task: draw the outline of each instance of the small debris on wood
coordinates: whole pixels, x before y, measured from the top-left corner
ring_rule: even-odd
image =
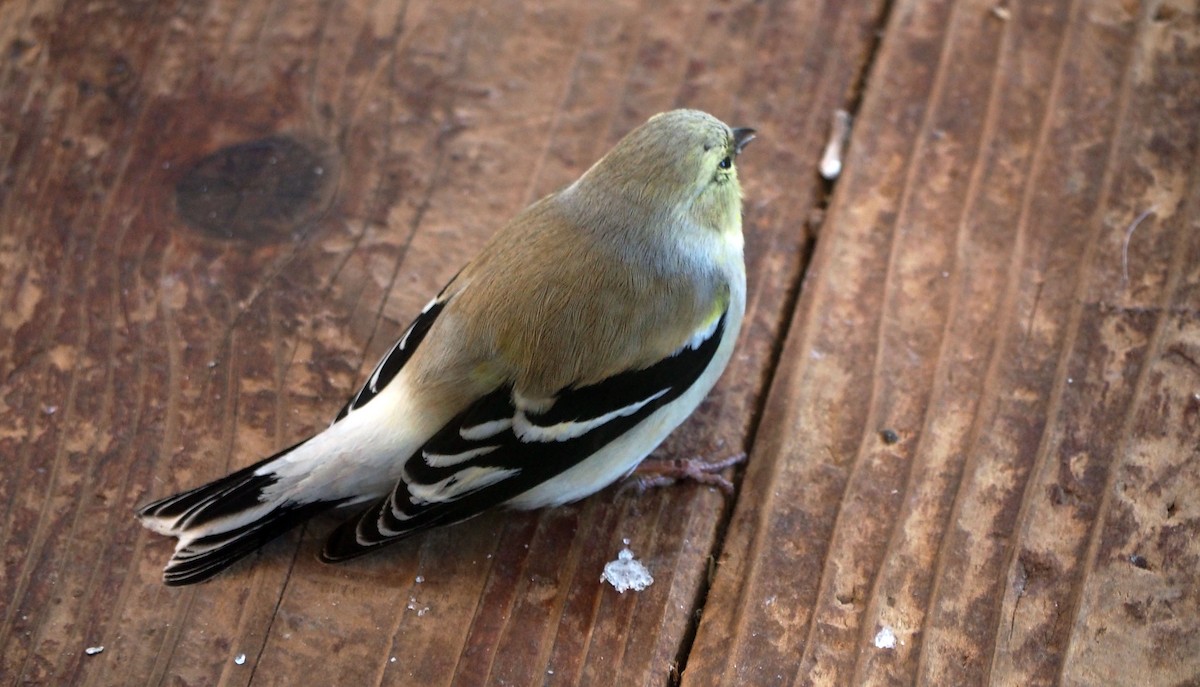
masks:
[[[1145,210],[1133,220],[1126,230],[1122,246],[1122,282],[1123,286],[1128,284],[1129,278],[1128,264],[1129,264],[1128,256],[1130,241],[1134,232],[1147,217],[1155,212],[1157,206],[1152,206]]]
[[[641,591],[653,584],[653,578],[647,568],[640,562],[634,558],[634,553],[627,547],[619,552],[617,560],[606,563],[600,582],[609,582],[618,592],[623,594],[627,590]]]
[[[849,136],[852,119],[851,115],[845,110],[838,109],[834,113],[828,141],[824,149],[819,166],[820,175],[829,182],[838,178],[842,169],[842,155]]]
[[[429,606],[419,604],[416,598],[410,596],[410,599],[406,607],[407,609],[416,611],[417,617],[422,617],[427,614],[430,610]]]

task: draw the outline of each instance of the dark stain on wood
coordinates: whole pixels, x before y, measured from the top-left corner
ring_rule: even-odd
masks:
[[[293,233],[324,212],[336,186],[335,167],[325,158],[292,137],[277,135],[227,146],[199,160],[190,167],[175,186],[176,206],[180,215],[190,225],[218,238],[260,241],[282,241],[292,237]]]

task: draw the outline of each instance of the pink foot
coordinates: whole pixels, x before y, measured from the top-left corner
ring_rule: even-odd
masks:
[[[740,453],[715,463],[698,458],[672,459],[649,459],[642,462],[634,471],[621,490],[632,488],[643,494],[647,489],[671,485],[681,480],[688,480],[707,485],[718,487],[728,495],[733,495],[734,485],[720,473],[727,468],[745,462],[747,458],[746,453]]]

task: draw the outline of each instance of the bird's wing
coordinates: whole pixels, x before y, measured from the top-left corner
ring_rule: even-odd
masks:
[[[508,384],[485,396],[450,421],[406,462],[404,477],[388,496],[333,532],[322,556],[331,562],[357,556],[382,545],[432,527],[464,520],[516,497],[573,467],[631,430],[657,410],[678,399],[700,379],[713,360],[724,336],[727,312],[722,314],[671,355],[645,368],[621,372],[588,386],[566,388],[556,395],[549,407],[539,412],[529,408]],[[647,453],[653,446],[639,447]]]
[[[404,333],[377,365],[363,386],[342,408],[332,423],[335,424],[362,407],[377,395],[400,371],[416,350],[449,300],[444,291],[426,305]]]

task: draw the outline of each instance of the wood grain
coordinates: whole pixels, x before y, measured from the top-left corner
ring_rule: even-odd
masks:
[[[902,2],[895,4],[855,127],[849,158],[820,238],[776,375],[683,684],[1191,684],[1200,678],[1195,528],[1196,458],[1196,359],[1200,234],[1197,222],[1200,95],[1197,8],[1193,4]]]
[[[14,1],[0,7],[0,315],[0,684],[32,684],[823,684],[1182,685],[1200,681],[1200,122],[1200,9],[1195,0],[928,1],[651,3],[277,2]],[[314,554],[337,518],[322,517],[200,588],[165,589],[158,578],[171,546],[134,523],[134,506],[224,473],[322,428],[424,302],[520,207],[572,180],[625,132],[657,111],[687,104],[760,130],[743,163],[750,290],[747,323],[731,368],[708,401],[658,452],[662,456],[752,454],[733,499],[693,485],[637,495],[610,490],[572,506],[538,513],[488,515],[341,566],[320,565]],[[814,174],[833,109],[857,115],[842,179],[827,185]],[[620,595],[597,580],[626,539],[656,577],[646,593]],[[190,197],[197,168],[216,184],[236,171],[241,190]],[[232,218],[215,230],[195,208]]]
[[[871,50],[883,3],[619,3],[307,2],[30,2],[0,4],[0,256],[0,551],[0,677],[12,684],[558,684],[667,683],[684,659],[727,511],[722,494],[690,485],[636,497],[608,492],[571,507],[535,514],[494,514],[338,568],[318,564],[313,553],[334,522],[324,517],[200,588],[166,589],[158,578],[171,544],[140,529],[130,515],[136,505],[244,465],[323,426],[420,307],[509,215],[572,179],[629,129],[657,111],[689,104],[761,131],[745,160],[750,308],[737,359],[709,401],[663,448],[660,455],[722,457],[748,447],[799,285],[811,215],[824,201],[814,170],[833,108],[846,106]],[[232,239],[183,221],[177,194],[199,162],[234,146],[284,140],[306,150],[304,212],[271,204],[298,180],[270,166],[243,170],[258,195],[234,196],[220,209],[239,219]],[[619,595],[597,581],[626,538],[657,579],[646,593]]]

